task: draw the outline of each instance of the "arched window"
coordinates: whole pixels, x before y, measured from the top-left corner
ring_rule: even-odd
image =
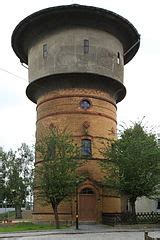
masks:
[[[89,139],[82,139],[81,142],[81,153],[83,157],[91,157],[92,153],[91,144],[91,140]]]
[[[81,194],[95,194],[93,190],[90,188],[85,188],[81,190],[80,193]]]

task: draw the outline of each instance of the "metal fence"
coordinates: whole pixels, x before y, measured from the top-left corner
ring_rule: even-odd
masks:
[[[102,223],[105,224],[109,225],[124,224],[155,224],[160,223],[160,213],[152,212],[150,213],[139,213],[135,214],[129,213],[102,213]]]

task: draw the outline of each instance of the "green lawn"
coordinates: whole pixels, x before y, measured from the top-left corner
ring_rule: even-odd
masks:
[[[22,222],[24,223],[8,224],[0,224],[0,232],[12,232],[23,231],[38,230],[50,230],[55,229],[55,227],[51,225],[49,225],[43,224],[45,225],[39,224],[34,224],[30,222],[26,223]]]

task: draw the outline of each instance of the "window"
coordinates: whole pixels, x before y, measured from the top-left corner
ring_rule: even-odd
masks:
[[[117,64],[120,64],[120,53],[118,51],[117,56]]]
[[[160,199],[157,199],[157,209],[160,210]]]
[[[85,188],[81,190],[80,194],[92,194],[90,195],[95,194],[93,190],[90,188]]]
[[[83,100],[82,100],[80,104],[81,108],[86,110],[90,108],[91,104],[89,100],[85,99]]]
[[[55,144],[51,143],[49,143],[48,146],[47,156],[47,160],[53,160],[53,159],[55,156]]]
[[[89,40],[88,39],[84,39],[84,54],[90,53],[89,52]]]
[[[46,58],[48,54],[47,45],[48,44],[44,44],[43,47],[43,58]]]
[[[91,157],[92,152],[91,149],[91,140],[89,139],[82,139],[81,144],[81,152],[83,157]]]

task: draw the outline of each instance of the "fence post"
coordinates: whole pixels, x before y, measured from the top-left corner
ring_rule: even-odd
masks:
[[[145,232],[144,235],[144,240],[148,240],[148,232]]]

